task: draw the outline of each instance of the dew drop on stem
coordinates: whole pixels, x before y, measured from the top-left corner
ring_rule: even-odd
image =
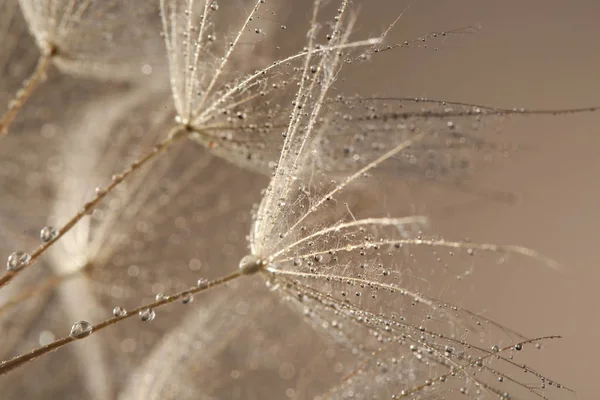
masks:
[[[188,304],[192,302],[193,302],[193,294],[191,293],[187,293],[182,297],[181,302],[184,304]]]
[[[50,226],[44,226],[40,231],[40,239],[42,243],[46,243],[51,241],[52,240],[57,237],[59,231],[55,228]]]
[[[198,278],[197,285],[198,287],[202,287],[208,283],[208,280],[205,278],[200,278],[199,280]]]
[[[20,269],[24,266],[30,261],[31,257],[28,253],[21,251],[16,251],[11,254],[8,258],[7,263],[7,271],[16,271]]]
[[[92,326],[89,322],[85,321],[77,321],[71,328],[70,333],[69,335],[73,338],[77,339],[81,339],[86,337],[90,335],[92,332]]]
[[[155,319],[155,312],[153,309],[149,308],[148,309],[141,310],[138,314],[141,321],[145,322],[149,322]]]
[[[119,306],[115,306],[117,307],[114,307],[112,312],[114,317],[121,317],[126,315],[127,313],[125,309]]]

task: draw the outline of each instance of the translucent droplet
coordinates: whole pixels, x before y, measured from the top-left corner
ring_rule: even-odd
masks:
[[[210,6],[211,10],[216,11],[219,9],[219,6],[217,2],[215,0]]]
[[[141,321],[146,322],[152,321],[155,317],[155,312],[153,309],[149,308],[147,309],[141,310],[138,314]]]
[[[166,295],[163,293],[162,292],[158,293],[155,297],[155,300],[158,301],[160,301],[166,299]]]
[[[114,317],[121,317],[126,315],[127,313],[127,311],[123,308],[119,306],[115,306],[117,307],[114,307],[112,312]]]
[[[208,282],[209,281],[205,278],[200,278],[199,280],[198,278],[197,285],[199,287],[201,287],[207,284]]]
[[[193,302],[193,294],[191,293],[187,293],[185,294],[184,294],[181,300],[183,304],[188,304],[192,302]]]
[[[257,256],[251,254],[242,258],[239,265],[239,270],[240,268],[242,274],[246,275],[250,275],[255,273],[259,271],[263,268],[265,264],[263,260]]]
[[[46,226],[41,229],[40,234],[40,239],[42,243],[46,243],[54,239],[58,234],[58,230],[55,228],[50,226]]]
[[[17,251],[12,253],[8,258],[7,263],[7,270],[11,271],[15,271],[20,269],[29,262],[31,258],[29,254],[25,252],[21,251]]]
[[[92,326],[89,322],[85,321],[79,321],[74,324],[73,325],[70,332],[70,336],[76,339],[80,339],[84,338],[88,336],[92,333]]]
[[[40,345],[43,346],[47,345],[53,342],[56,338],[54,334],[51,331],[45,330],[41,332],[39,336],[39,340],[38,340]]]

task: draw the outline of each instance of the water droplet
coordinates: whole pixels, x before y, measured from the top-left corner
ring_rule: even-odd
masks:
[[[11,271],[15,271],[20,269],[26,265],[30,261],[31,257],[28,253],[22,251],[13,252],[8,258],[7,263],[7,270]]]
[[[159,293],[155,296],[155,300],[158,301],[160,301],[166,299],[166,297],[164,293],[161,292]]]
[[[208,282],[209,281],[205,278],[199,278],[197,282],[197,286],[200,287],[206,285]]]
[[[149,308],[148,309],[140,310],[138,314],[141,321],[146,322],[152,321],[155,317],[155,312],[153,309]]]
[[[193,294],[191,293],[187,293],[185,294],[184,294],[181,300],[183,304],[188,304],[192,302],[193,302]]]
[[[115,306],[117,307],[114,307],[112,312],[114,317],[121,317],[126,315],[127,313],[127,311],[123,308],[119,306]]]
[[[57,237],[59,231],[55,228],[50,226],[46,226],[41,229],[40,234],[40,239],[42,243],[46,243],[52,240]]]
[[[81,339],[86,337],[90,335],[92,332],[92,326],[89,322],[85,321],[77,321],[71,328],[70,333],[69,335],[73,338],[77,339]]]
[[[212,11],[217,11],[219,8],[219,4],[215,1],[212,3],[211,3],[210,7]]]

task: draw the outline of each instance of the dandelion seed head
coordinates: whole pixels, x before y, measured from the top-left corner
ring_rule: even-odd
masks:
[[[162,63],[153,55],[160,41],[156,34],[158,5],[138,1],[128,2],[84,0],[18,0],[29,27],[41,51],[55,53],[55,63],[62,71],[72,74],[114,79],[139,79],[142,75],[139,67],[144,61],[146,65],[153,65],[157,70]]]
[[[47,159],[46,175],[28,176],[27,191],[48,175],[51,189],[43,198],[43,217],[47,220],[36,222],[32,237],[49,244],[56,233],[41,227],[62,226],[92,197],[103,197],[6,293],[16,296],[32,288],[37,295],[5,312],[9,315],[38,315],[34,325],[45,330],[75,320],[69,338],[82,339],[98,331],[87,320],[118,320],[113,333],[86,339],[88,347],[74,346],[75,363],[65,366],[66,381],[95,398],[111,398],[122,386],[121,398],[197,398],[199,393],[211,397],[424,398],[440,395],[459,398],[517,398],[532,395],[546,399],[547,392],[562,389],[526,364],[523,353],[554,337],[531,339],[439,297],[451,297],[473,283],[470,276],[489,264],[488,259],[522,254],[551,264],[537,253],[517,246],[483,245],[467,240],[449,241],[428,233],[429,217],[398,212],[384,192],[385,178],[400,177],[404,181],[456,182],[507,148],[499,149],[486,128],[503,120],[512,112],[467,104],[438,102],[423,99],[358,98],[341,96],[336,84],[341,78],[341,66],[361,57],[353,53],[357,49],[369,58],[381,50],[381,38],[351,42],[355,18],[348,9],[349,2],[340,0],[337,11],[315,2],[305,48],[266,64],[262,56],[253,56],[275,29],[282,30],[276,13],[261,0],[234,14],[232,5],[213,1],[164,0],[159,3],[170,71],[172,100],[156,86],[132,92],[123,89],[91,104],[82,104],[80,114],[69,115],[65,129],[46,128],[45,138],[63,136]],[[44,10],[56,20],[41,26],[38,9],[25,12],[39,46],[56,42],[56,65],[61,66],[61,56],[77,54],[73,59],[62,59],[64,71],[82,69],[95,76],[107,70],[116,78],[118,68],[105,65],[112,55],[104,49],[98,59],[78,47],[82,41],[68,39],[81,28],[89,25],[87,12],[97,5],[92,0]],[[0,345],[4,355],[33,341],[43,342],[40,333],[29,325],[12,330],[9,340]],[[2,175],[19,177],[11,157],[35,168],[40,158],[33,147],[28,154],[9,155],[0,165]],[[162,154],[161,135],[171,139],[183,134],[206,148],[178,142]],[[137,73],[156,75],[153,61],[134,62]],[[218,157],[263,174],[234,173]],[[249,218],[247,211],[258,198],[253,189],[272,179]],[[120,8],[112,2],[101,5],[105,18]],[[142,166],[144,153],[164,156]],[[116,43],[119,29],[105,36],[106,43]],[[220,280],[224,269],[234,269],[231,280]],[[139,61],[137,51],[127,57],[126,71],[132,60]],[[164,307],[154,320],[159,306],[175,300],[180,304]],[[139,321],[125,322],[124,319],[138,314]],[[245,228],[251,226],[245,249]]]

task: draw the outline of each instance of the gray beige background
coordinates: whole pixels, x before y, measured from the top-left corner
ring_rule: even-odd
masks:
[[[469,198],[448,189],[428,188],[415,195],[415,204],[408,205],[420,211],[436,210],[432,230],[452,239],[472,238],[479,242],[523,244],[553,258],[565,266],[562,272],[552,271],[540,263],[517,257],[502,265],[485,264],[475,269],[469,289],[458,295],[462,306],[498,321],[531,337],[556,334],[564,336],[563,340],[548,342],[531,363],[543,373],[575,389],[579,399],[596,399],[600,330],[597,287],[600,283],[599,257],[600,190],[597,186],[600,169],[600,112],[586,115],[520,118],[502,125],[505,139],[522,149],[509,158],[475,173],[474,186],[513,193],[519,198],[515,204],[495,201],[466,202]],[[420,96],[504,107],[563,108],[600,105],[600,2],[588,0],[370,0],[356,0],[355,5],[361,4],[355,38],[376,36],[400,14],[405,12],[389,35],[390,43],[403,42],[427,33],[471,26],[480,26],[475,34],[453,36],[428,42],[429,48],[403,48],[376,55],[370,64],[351,64],[344,72],[344,92],[367,95]],[[288,0],[293,6],[273,18],[276,28],[284,18],[293,19],[304,29],[297,39],[303,44],[310,0]],[[38,244],[37,233],[46,217],[46,211],[39,211],[39,215],[28,215],[32,227],[23,227]],[[60,357],[70,354],[57,352],[50,356],[50,362],[64,363]],[[122,329],[136,332],[139,321],[133,321]],[[101,170],[103,179],[113,172]],[[218,203],[210,196],[206,202]],[[169,321],[162,314],[159,321]],[[444,208],[448,203],[457,207]]]
[[[522,150],[512,159],[477,174],[477,179],[483,186],[513,192],[520,197],[516,206],[490,202],[482,206],[461,208],[436,223],[440,230],[472,237],[482,241],[522,244],[537,249],[565,265],[564,272],[553,272],[543,266],[513,258],[510,267],[499,266],[495,271],[476,271],[472,293],[465,294],[469,306],[529,335],[561,334],[565,339],[548,344],[536,363],[549,375],[576,389],[578,399],[597,399],[597,389],[600,325],[598,308],[600,277],[599,260],[600,192],[598,185],[600,167],[600,114],[550,118],[533,118],[503,127],[507,138],[522,145]],[[430,42],[440,50],[402,49],[383,55],[371,66],[361,71],[360,79],[368,80],[370,88],[382,94],[410,96],[423,96],[507,107],[565,108],[600,104],[600,2],[579,0],[439,1],[431,0],[410,2],[391,0],[386,5],[390,11],[385,13],[378,7],[363,7],[361,16],[380,21],[383,14],[392,18],[410,5],[392,33],[395,42],[410,39],[425,33],[480,24],[478,34],[451,38],[443,42]]]

